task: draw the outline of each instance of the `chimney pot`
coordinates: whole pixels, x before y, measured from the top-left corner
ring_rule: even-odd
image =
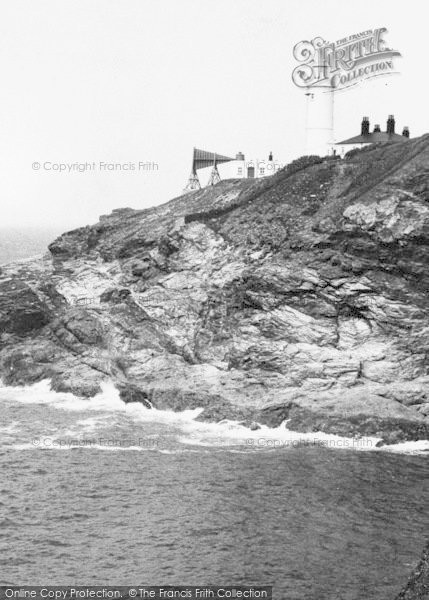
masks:
[[[369,133],[369,128],[370,126],[369,121],[369,117],[363,117],[361,125],[361,135],[368,135]]]
[[[395,132],[395,120],[393,115],[389,115],[388,117],[387,124],[387,130],[386,130],[388,134],[394,134]]]

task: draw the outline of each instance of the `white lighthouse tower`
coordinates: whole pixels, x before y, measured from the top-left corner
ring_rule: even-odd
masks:
[[[334,141],[334,91],[332,87],[328,86],[314,86],[307,89],[305,93],[307,99],[306,116],[306,154],[324,156],[332,154]]]

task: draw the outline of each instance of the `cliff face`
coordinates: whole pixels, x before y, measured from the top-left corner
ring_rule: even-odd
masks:
[[[423,552],[420,560],[410,577],[406,585],[395,598],[395,600],[427,600],[429,593],[429,542],[428,542]]]
[[[181,409],[205,406],[202,418],[255,420],[275,425],[288,417],[290,429],[378,435],[388,441],[428,438],[429,406],[429,301],[429,135],[401,144],[386,145],[364,151],[347,160],[299,161],[269,179],[254,181],[230,180],[148,210],[121,209],[101,218],[98,224],[64,234],[50,245],[51,259],[4,268],[0,281],[0,372],[5,384],[23,384],[50,377],[54,389],[89,396],[96,394],[103,379],[112,378],[125,401],[140,401],[161,408]],[[79,306],[79,297],[89,304]]]

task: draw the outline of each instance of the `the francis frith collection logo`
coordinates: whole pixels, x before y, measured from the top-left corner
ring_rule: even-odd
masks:
[[[327,87],[337,90],[349,87],[361,81],[372,77],[394,73],[393,58],[402,56],[399,52],[388,47],[383,36],[386,32],[387,28],[379,28],[352,35],[334,42],[328,42],[319,36],[309,41],[302,41],[296,44],[293,50],[294,57],[300,64],[293,70],[292,77],[294,83],[299,87]]]

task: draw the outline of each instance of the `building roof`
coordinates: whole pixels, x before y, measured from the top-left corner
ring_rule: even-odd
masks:
[[[394,133],[378,132],[373,132],[365,135],[361,134],[347,139],[337,143],[337,145],[360,144],[382,143],[391,142],[404,142],[410,140],[405,136]]]

